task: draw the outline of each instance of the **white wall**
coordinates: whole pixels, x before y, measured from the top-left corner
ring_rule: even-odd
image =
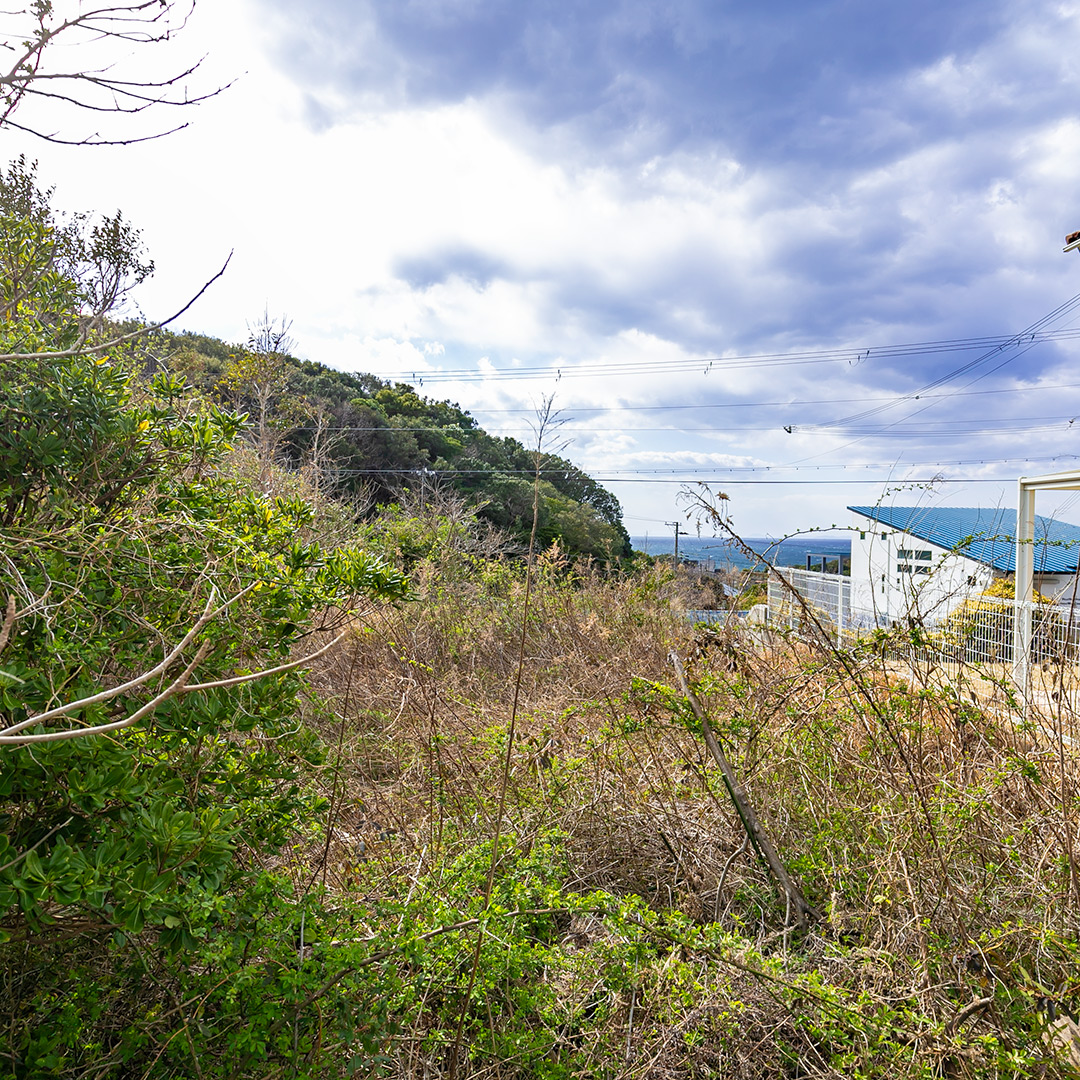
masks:
[[[1073,596],[1074,576],[1070,574],[1039,574],[1037,570],[1034,575],[1034,588],[1043,595],[1060,603],[1066,604],[1070,602]],[[1080,600],[1080,588],[1076,595]]]
[[[992,568],[856,514],[851,545],[852,619],[865,625],[880,624],[910,615],[933,621],[940,619],[967,596],[982,593],[996,577]]]

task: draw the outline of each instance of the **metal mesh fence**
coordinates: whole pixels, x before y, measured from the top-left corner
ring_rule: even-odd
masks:
[[[851,607],[851,577],[790,568],[777,568],[782,581],[770,573],[768,584],[768,613],[770,626],[797,630],[816,637],[821,633],[793,593],[793,589],[813,612],[821,628],[834,644],[848,643],[854,636]]]
[[[937,663],[959,663],[987,665],[1012,664],[1018,659],[1014,654],[1014,629],[1018,611],[1023,606],[1010,599],[979,596],[963,600],[946,615],[923,629],[918,658]],[[1031,604],[1032,626],[1029,662],[1035,665],[1050,662],[1075,664],[1080,658],[1080,614],[1066,605]]]
[[[948,613],[932,620],[920,619],[913,626],[910,647],[919,661],[940,664],[1012,665],[1014,661],[1014,629],[1018,603],[1011,599],[976,596],[960,600]],[[851,611],[851,578],[790,568],[779,568],[778,573],[784,582],[771,575],[768,586],[768,613],[770,626],[794,630],[812,637],[821,633],[792,592],[793,588],[812,611],[831,642],[838,645],[852,644],[859,634],[873,627],[877,620],[860,618]],[[1080,605],[1033,603],[1030,663],[1080,663]]]

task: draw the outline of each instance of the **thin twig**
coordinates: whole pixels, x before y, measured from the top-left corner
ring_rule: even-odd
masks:
[[[548,397],[540,410],[534,464],[533,518],[529,542],[524,602],[522,609],[514,690],[495,823],[491,854],[485,886],[483,909],[485,913],[489,908],[504,816],[519,702],[525,662],[525,650],[528,622],[534,575],[534,561],[539,515],[542,450],[545,431],[552,418],[551,409],[553,399]],[[448,1080],[456,1080],[463,1032],[469,1002],[479,967],[483,935],[482,929],[477,935],[468,987],[465,993],[449,1061]]]
[[[0,872],[3,872],[16,865],[44,843],[57,832],[67,826],[74,818],[70,816],[66,820],[52,829],[31,846],[15,858],[0,867]]]

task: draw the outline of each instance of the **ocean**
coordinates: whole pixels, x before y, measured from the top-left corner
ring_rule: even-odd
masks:
[[[807,555],[824,556],[829,560],[841,557],[850,557],[850,538],[844,533],[826,533],[777,541],[768,537],[743,537],[744,543],[774,565],[805,567]],[[681,534],[679,538],[679,553],[681,558],[702,562],[711,558],[717,570],[728,569],[750,569],[754,563],[724,537],[710,537]],[[654,535],[630,537],[633,548],[651,555],[674,554],[674,536],[670,533],[659,533]]]

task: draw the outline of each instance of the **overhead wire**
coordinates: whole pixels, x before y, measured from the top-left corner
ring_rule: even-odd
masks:
[[[982,349],[982,355],[956,371],[978,364],[987,355],[1027,338],[1034,343],[1080,339],[1080,328],[1042,329],[1045,324],[1080,302],[1078,295],[1018,334],[988,336],[881,345],[722,356],[653,359],[639,361],[604,360],[575,363],[561,361],[500,367],[496,366],[399,370],[369,373],[380,379],[401,379],[407,375],[420,386],[426,383],[516,380],[562,379],[702,370],[704,375],[713,370],[728,370],[755,367],[781,367],[833,363],[864,364],[872,357],[876,360]]]
[[[896,398],[892,403],[878,406],[839,418],[826,425],[814,425],[818,427],[838,427],[860,421],[881,413],[905,401],[919,400],[923,394],[936,389],[975,368],[1007,347],[1026,346],[1014,356],[1007,357],[998,365],[966,385],[971,385],[1016,359],[1047,338],[1046,333],[1042,328],[1052,321],[1069,314],[1080,307],[1080,292],[1018,333],[988,349],[972,360],[932,380],[916,390]],[[1067,332],[1070,336],[1080,332],[1074,328],[1065,328],[1062,333]]]
[[[830,398],[782,401],[762,401],[746,402],[736,401],[683,403],[664,405],[629,405],[573,406],[565,410],[573,413],[644,412],[693,410],[731,409],[766,407],[800,407],[810,405],[830,405],[895,400],[895,395],[876,398]],[[963,396],[986,396],[1060,390],[1080,389],[1080,383],[1052,384],[1036,386],[1002,388],[987,390],[959,391],[951,394],[923,395],[928,398],[945,398]],[[472,411],[481,415],[506,415],[515,414],[534,415],[535,408],[507,408],[501,409],[476,406]]]
[[[1067,427],[1076,419],[1076,415],[1064,414],[1057,416],[1000,418],[997,422],[1003,425],[1025,424],[1021,427],[987,427],[984,419],[949,419],[932,422],[952,430],[935,431],[927,428],[904,432],[930,438],[938,435],[953,437],[958,434],[969,435],[995,435],[1057,430],[1063,422]],[[566,426],[559,430],[564,434],[572,434],[652,432],[668,432],[713,434],[776,431],[776,424],[764,425],[727,425],[720,427],[654,426],[574,427]],[[360,434],[382,432],[438,433],[448,431],[446,427],[431,425],[401,427],[361,425],[343,425],[316,427],[311,424],[288,428],[290,432],[320,431],[324,433],[343,433]],[[505,427],[497,433],[486,432],[495,437],[503,437],[512,432],[525,433],[527,429],[519,427]],[[888,433],[892,424],[879,428],[866,428],[866,434]],[[962,425],[979,424],[983,427],[958,430]],[[857,433],[862,429],[848,429]]]
[[[936,400],[915,410],[874,432],[877,437],[933,407],[940,399],[955,396],[1028,352],[1038,343],[1037,338],[1049,321],[1066,316],[1080,307],[1080,294],[1075,294],[1010,340],[1010,344],[1025,345],[1016,355],[1007,357],[990,369],[981,373],[954,393],[942,395]],[[815,430],[842,429],[842,425],[878,415],[906,401],[919,400],[922,394],[921,390],[912,394],[899,396],[891,403],[844,418],[829,425],[816,425]],[[997,349],[985,352],[974,360],[926,385],[923,389],[936,389],[957,376],[971,370],[1003,348],[1004,344]],[[796,459],[797,464],[846,450],[864,440],[871,434],[863,434],[838,447],[834,447],[807,457]]]
[[[1056,454],[994,459],[974,458],[951,461],[887,462],[864,462],[822,465],[722,465],[716,464],[614,469],[605,470],[609,477],[633,477],[753,474],[784,472],[848,470],[865,469],[929,468],[1011,464],[1022,462],[1071,461],[1080,459],[1080,455]],[[465,476],[484,477],[497,473],[502,475],[530,477],[535,475],[535,468],[489,468],[483,469],[435,468],[426,466],[418,468],[396,468],[382,467],[331,469],[335,476],[404,476],[437,475],[441,477]],[[541,478],[567,476],[571,469],[578,471],[575,467],[556,466],[542,467],[540,471]],[[598,479],[589,474],[589,479]]]
[[[509,368],[462,368],[412,374],[419,386],[429,383],[561,378],[612,377],[661,371],[667,374],[701,368],[705,375],[714,369],[769,368],[842,362],[863,365],[873,356],[877,360],[978,350],[980,354],[908,393],[880,398],[828,398],[817,401],[700,403],[667,405],[585,407],[577,411],[593,413],[725,408],[799,408],[856,403],[873,405],[826,423],[797,428],[801,431],[839,431],[854,437],[847,447],[869,438],[966,438],[1039,433],[1073,426],[1075,416],[952,419],[911,426],[907,423],[943,400],[970,395],[1018,394],[1052,388],[1035,386],[985,390],[969,389],[1044,342],[1080,339],[1080,327],[1049,327],[1080,308],[1080,294],[1076,294],[1017,334],[910,343],[855,349],[850,348],[664,361],[627,361],[513,366]],[[1051,455],[939,462],[805,464],[814,458],[802,458],[784,465],[722,466],[608,470],[606,475],[591,475],[596,483],[683,484],[709,476],[711,482],[728,484],[811,485],[854,484],[1002,483],[995,476],[898,478],[895,469],[935,468],[1077,460],[1077,455]],[[776,428],[749,426],[713,428],[636,427],[568,429],[566,433],[610,431],[757,432]],[[855,469],[889,470],[889,477],[780,478],[775,473]],[[905,403],[921,402],[914,411],[880,426],[864,423]],[[337,470],[338,475],[407,477],[416,470],[388,469]],[[944,393],[933,392],[1000,356],[1000,360],[960,387]],[[431,469],[444,476],[484,476],[495,470]],[[521,414],[529,409],[476,409],[480,415]],[[364,432],[383,428],[343,425],[322,430]],[[405,426],[404,431],[440,431],[444,428]],[[503,474],[533,475],[532,470],[500,470]],[[1060,384],[1052,389],[1077,389],[1079,384]],[[834,453],[846,447],[835,447],[824,453]]]

